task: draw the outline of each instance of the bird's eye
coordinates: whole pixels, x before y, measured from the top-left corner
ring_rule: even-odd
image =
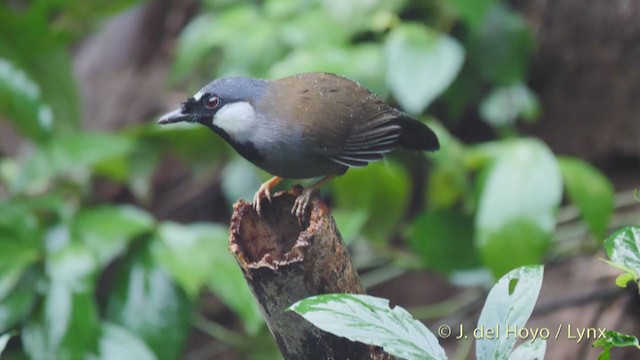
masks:
[[[215,109],[219,104],[219,99],[217,96],[213,95],[206,98],[205,102],[205,106],[209,109]]]

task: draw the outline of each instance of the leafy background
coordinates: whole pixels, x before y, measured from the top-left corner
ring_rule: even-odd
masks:
[[[435,128],[443,147],[435,154],[396,153],[384,161],[336,179],[323,191],[369,292],[401,304],[430,326],[443,322],[474,322],[490,286],[508,271],[522,265],[549,263],[541,299],[547,299],[534,323],[543,328],[570,322],[577,326],[609,326],[637,334],[636,316],[624,316],[637,302],[637,295],[612,290],[598,280],[616,276],[598,261],[604,236],[620,226],[640,222],[632,188],[640,184],[640,149],[626,146],[625,133],[635,134],[634,118],[619,110],[626,122],[616,142],[599,126],[590,131],[586,123],[616,124],[595,116],[579,117],[578,125],[559,132],[557,124],[573,120],[557,109],[586,107],[590,94],[558,91],[550,85],[565,81],[558,64],[580,69],[552,45],[559,41],[567,50],[580,33],[568,40],[543,27],[555,9],[540,9],[510,1],[308,0],[224,1],[94,1],[16,0],[0,4],[0,327],[0,334],[13,334],[3,355],[9,359],[31,358],[232,359],[273,359],[278,353],[233,258],[227,251],[227,224],[232,203],[241,197],[248,199],[268,175],[256,169],[206,129],[183,126],[160,128],[153,121],[212,78],[235,74],[271,78],[307,71],[330,71],[348,76]],[[563,339],[547,343],[549,358],[584,358],[591,345]],[[446,341],[447,353],[467,358],[471,343]],[[605,99],[601,84],[591,80],[586,87]],[[624,35],[614,33],[613,40],[624,57]],[[628,22],[639,11],[630,5],[622,10]],[[588,138],[589,152],[569,145]],[[572,0],[563,0],[558,12],[572,10]],[[616,57],[604,47],[592,56]],[[568,83],[581,83],[576,73]]]

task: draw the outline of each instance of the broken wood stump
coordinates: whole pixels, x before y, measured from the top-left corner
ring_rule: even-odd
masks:
[[[251,204],[241,200],[234,204],[234,212],[231,220],[229,247],[242,270],[245,278],[258,303],[267,324],[285,360],[314,359],[390,359],[389,355],[376,348],[322,331],[292,311],[285,311],[295,302],[315,295],[333,293],[348,293],[363,294],[364,290],[346,247],[326,204],[315,196],[310,203],[310,217],[301,225],[290,212],[300,188],[295,188],[290,192],[280,192],[273,195],[271,203],[264,200],[261,217],[256,213]]]

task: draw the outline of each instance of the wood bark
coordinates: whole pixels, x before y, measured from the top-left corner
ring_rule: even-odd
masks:
[[[235,205],[230,227],[230,250],[236,258],[253,293],[269,328],[284,358],[288,359],[391,359],[388,355],[376,348],[327,333],[317,328],[297,314],[286,309],[296,302],[314,295],[330,293],[365,293],[347,249],[326,204],[317,198],[311,199],[309,219],[301,225],[290,212],[299,189],[288,193],[282,192],[273,195],[271,203],[264,201],[261,216],[257,214],[250,203],[240,200]]]

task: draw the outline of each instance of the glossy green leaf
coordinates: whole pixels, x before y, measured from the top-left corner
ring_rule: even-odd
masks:
[[[173,223],[163,223],[159,230],[159,241],[155,242],[153,248],[153,253],[159,264],[166,268],[181,287],[192,297],[197,296],[202,286],[207,285],[221,300],[241,317],[248,332],[255,333],[263,323],[263,321],[254,299],[235,260],[228,250],[228,229],[220,225],[210,224],[193,224],[186,226]]]
[[[191,304],[183,292],[172,281],[166,271],[158,266],[147,249],[148,244],[144,242],[134,247],[125,261],[119,269],[118,276],[119,281],[115,283],[107,302],[106,319],[111,322],[120,325],[139,336],[154,353],[158,359],[175,359],[179,357],[185,342],[188,331],[192,308]]]
[[[118,359],[119,360],[154,360],[158,358],[155,355],[144,342],[137,335],[126,328],[116,324],[105,322],[102,325],[102,332],[99,344],[99,359],[106,360]]]
[[[494,127],[498,127],[511,126],[515,125],[516,120],[521,119],[530,121],[534,120],[539,116],[540,110],[540,105],[536,96],[527,86],[521,83],[495,89],[483,100],[480,106],[480,114],[483,120]]]
[[[597,360],[606,360],[610,359],[610,352],[611,348],[618,347],[627,347],[632,346],[640,349],[640,344],[637,337],[630,335],[620,333],[612,330],[605,331],[605,337],[600,338],[593,343],[593,347],[602,347],[602,351],[599,356]]]
[[[593,234],[598,239],[604,237],[606,231],[614,208],[614,192],[612,184],[603,173],[591,165],[580,159],[568,157],[560,157],[559,163],[562,173],[565,187],[569,197],[574,204],[578,207],[583,218],[587,223]]]
[[[480,316],[477,327],[487,329],[496,329],[494,338],[484,337],[476,340],[476,355],[478,360],[504,360],[509,359],[516,342],[518,340],[516,336],[509,336],[508,329],[523,328],[531,315],[539,294],[542,283],[544,270],[542,265],[520,267],[503,276],[490,291]]]
[[[365,295],[345,294],[329,294],[310,297],[292,305],[289,309],[294,311],[319,328],[330,333],[367,344],[382,347],[384,351],[401,358],[408,359],[446,359],[444,349],[440,346],[436,337],[420,321],[416,320],[405,310],[398,306],[391,308],[388,300]]]
[[[364,234],[374,240],[380,242],[388,241],[389,237],[398,229],[398,225],[407,208],[409,199],[411,183],[406,170],[396,163],[389,161],[370,164],[366,169],[353,169],[331,182],[338,209],[349,211],[365,211],[368,215],[364,230]]]
[[[407,111],[415,114],[420,113],[451,84],[461,67],[464,57],[464,50],[457,41],[446,35],[438,33],[419,24],[412,23],[399,25],[394,28],[388,36],[385,46],[387,65],[387,83],[398,102]]]
[[[623,278],[626,280],[632,279],[637,282],[640,277],[640,227],[636,226],[632,226],[623,228],[615,232],[605,239],[604,246],[608,256],[612,264],[629,274]]]
[[[105,205],[97,208],[83,210],[76,217],[73,226],[73,233],[75,238],[87,245],[98,258],[100,266],[104,266],[117,256],[123,253],[127,246],[134,238],[151,230],[154,224],[153,218],[146,212],[138,208],[126,205],[116,206]]]
[[[91,167],[102,161],[129,153],[133,148],[133,142],[129,139],[120,135],[92,133],[77,133],[59,137],[40,148],[36,152],[25,164],[22,172],[13,186],[14,191],[20,191],[26,187],[40,185],[57,176],[74,176],[82,178],[86,178]]]
[[[53,116],[51,108],[45,104],[41,96],[41,87],[35,82],[23,71],[7,60],[0,58],[0,114],[12,121],[13,125],[26,137],[30,138],[36,141],[43,141],[50,135],[53,125]]]
[[[521,360],[525,359],[532,360],[544,360],[544,356],[546,352],[546,347],[547,343],[545,339],[537,338],[533,341],[526,341],[517,346],[514,350],[510,355],[508,359],[511,360]]]
[[[452,271],[474,268],[480,265],[473,243],[473,218],[453,209],[438,210],[426,212],[418,216],[414,221],[408,240],[413,251],[421,257],[425,265],[446,274]]]
[[[556,222],[555,215],[561,200],[562,182],[560,172],[554,155],[542,142],[531,139],[523,139],[509,142],[481,177],[482,187],[475,222],[476,227],[475,242],[480,251],[484,264],[491,269],[495,276],[499,276],[516,267],[534,263],[539,263],[547,247]]]

